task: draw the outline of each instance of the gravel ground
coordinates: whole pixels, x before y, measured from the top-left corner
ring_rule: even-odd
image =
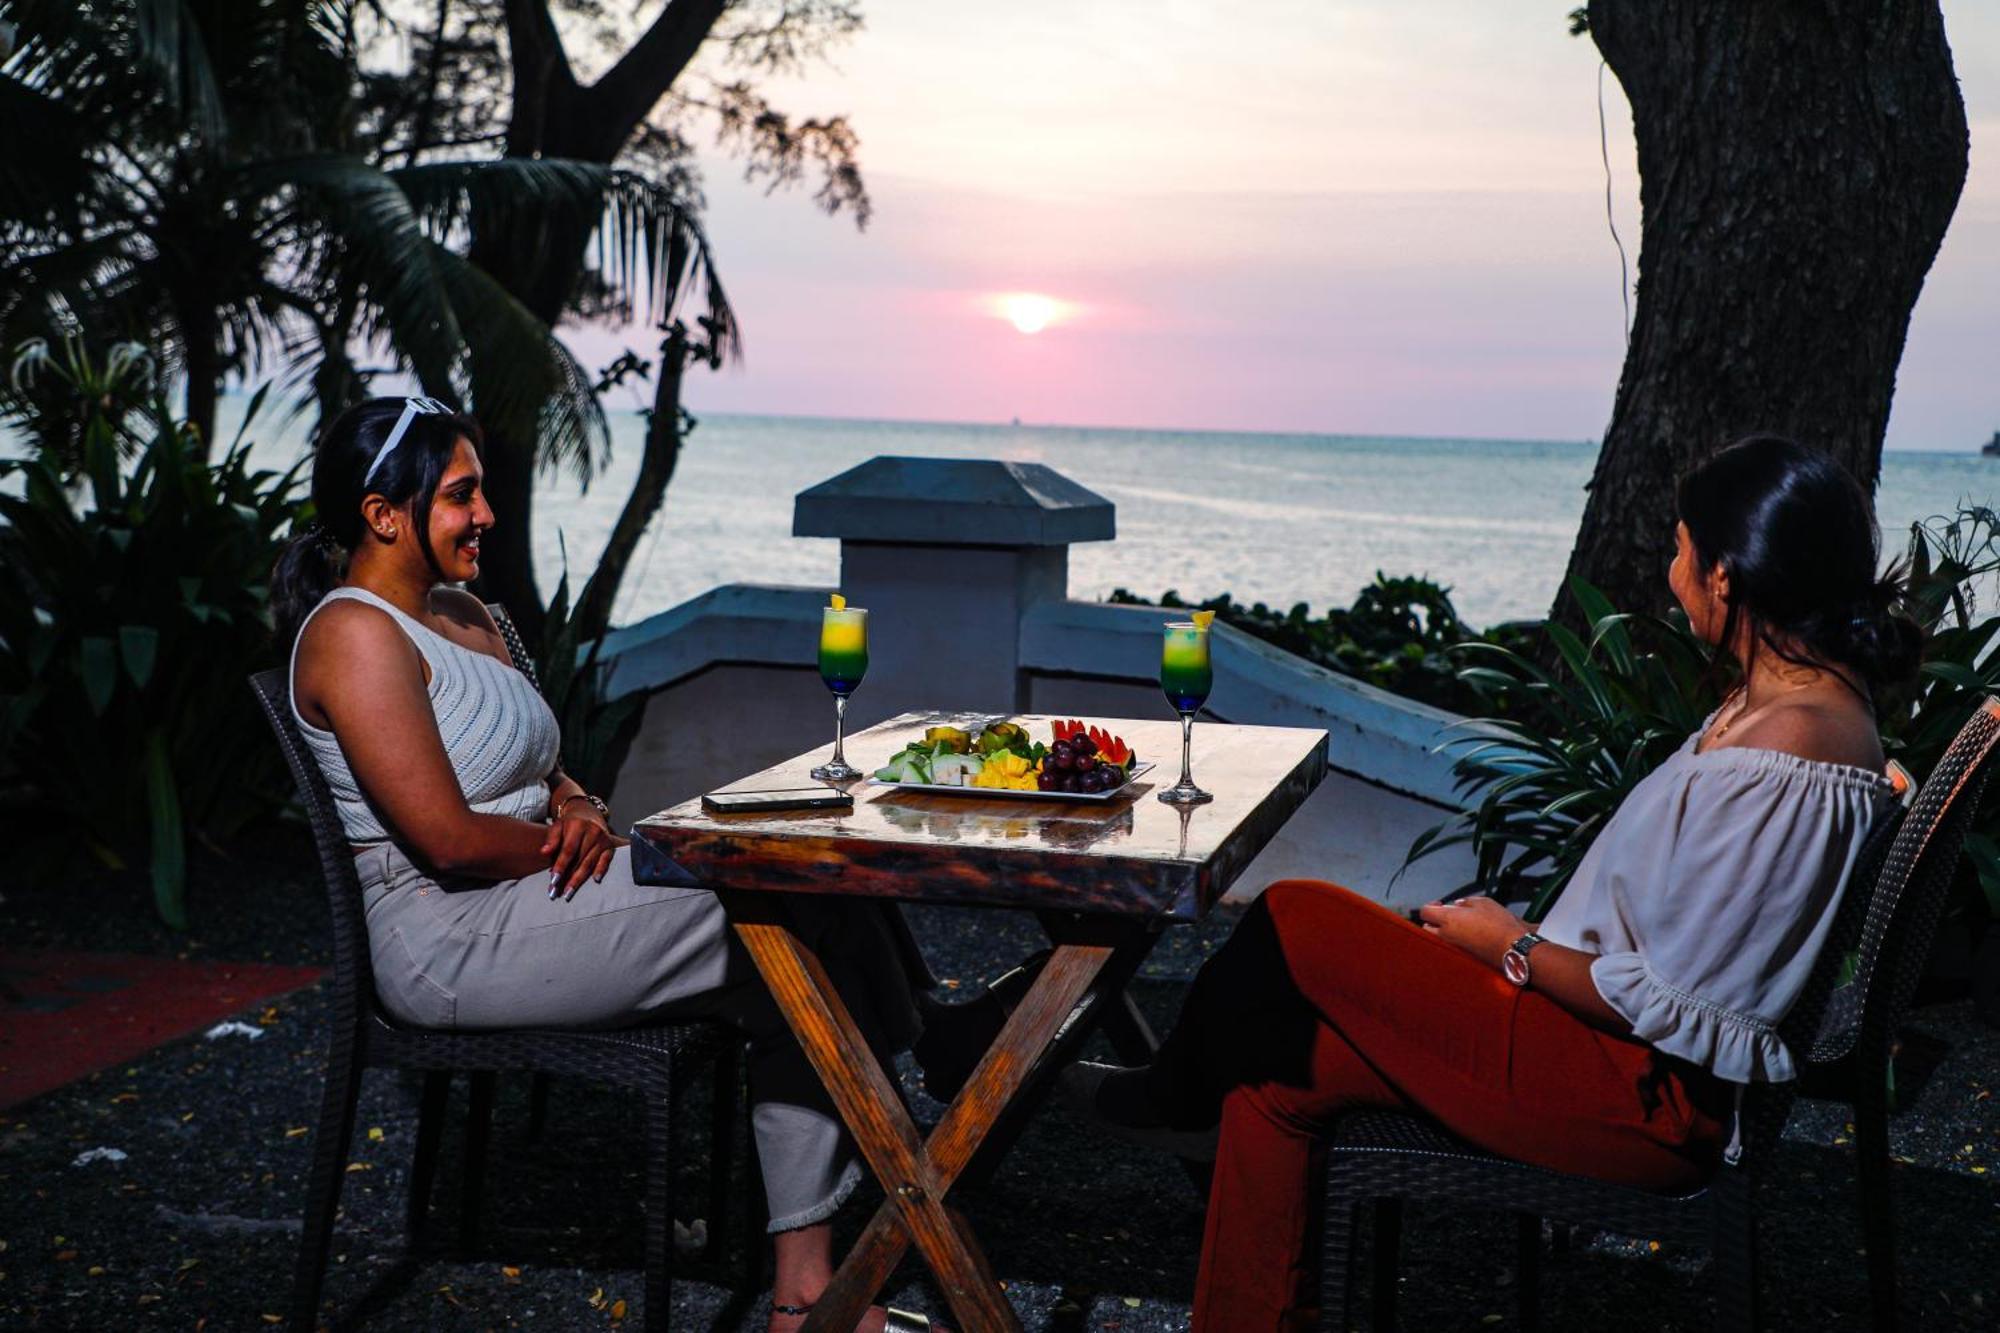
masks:
[[[262,1039],[187,1040],[0,1114],[0,1327],[259,1329],[284,1310],[309,1147],[324,1061],[325,988],[298,992],[262,1014]],[[503,1083],[484,1226],[464,1256],[444,1247],[456,1233],[456,1107],[445,1147],[432,1246],[406,1254],[400,1208],[414,1124],[414,1089],[395,1073],[369,1074],[326,1293],[344,1319],[383,1329],[602,1328],[636,1322],[641,1294],[637,1103],[582,1084],[557,1085],[550,1134],[526,1141],[526,1081]],[[1185,1327],[1200,1233],[1200,1199],[1173,1163],[1105,1140],[1052,1111],[1034,1122],[989,1183],[962,1198],[1029,1329],[1141,1332]],[[1906,1315],[1926,1330],[2000,1327],[2000,1036],[1959,1003],[1923,1008],[1911,1021],[1903,1083],[1915,1104],[1895,1121]],[[153,923],[142,882],[115,875],[46,892],[0,880],[0,917],[11,947],[88,948],[286,962],[325,960],[324,900],[296,829],[254,837],[232,858],[196,857],[191,934],[174,938]],[[1845,1115],[1838,1103],[1807,1099],[1793,1117],[1765,1204],[1766,1306],[1777,1329],[1867,1328],[1869,1319]],[[1548,1266],[1542,1314],[1548,1327],[1697,1329],[1713,1321],[1707,1260],[1700,1254],[1597,1236]],[[1504,1218],[1416,1212],[1406,1232],[1404,1324],[1415,1329],[1480,1329],[1512,1326],[1511,1226]],[[911,915],[937,971],[967,989],[1008,966],[1040,941],[1027,918],[922,908]],[[674,1312],[684,1328],[761,1329],[762,1299],[735,1296],[744,1246],[736,1243],[716,1262],[689,1257],[679,1267]],[[1229,928],[1226,914],[1199,930],[1171,933],[1133,990],[1157,1023],[1169,1021],[1193,969]],[[704,1086],[689,1101],[683,1217],[705,1196]],[[896,1303],[944,1314],[915,1263],[898,1275]],[[96,1146],[124,1150],[125,1161],[72,1162]],[[873,1207],[860,1199],[841,1218],[850,1234]],[[920,1119],[940,1109],[915,1091]]]

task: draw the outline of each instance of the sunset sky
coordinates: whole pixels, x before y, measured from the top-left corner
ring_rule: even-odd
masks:
[[[1605,223],[1594,46],[1566,34],[1565,3],[1495,5],[1489,0],[1267,0],[1228,7],[1186,0],[1021,0],[1004,8],[866,0],[866,30],[805,76],[770,85],[778,104],[798,115],[847,113],[858,132],[876,216],[867,231],[815,213],[805,189],[768,198],[723,157],[709,161],[709,228],[748,342],[743,366],[689,381],[693,410],[1284,431],[1590,439],[1602,432],[1621,360],[1620,264]],[[1913,324],[1888,437],[1891,448],[1973,448],[2000,426],[2000,172],[1981,152],[2000,137],[2000,16],[1988,0],[1945,0],[1944,8],[1973,129],[1972,175]],[[1638,205],[1628,112],[1614,77],[1604,81],[1615,214],[1630,257],[1637,261]],[[642,332],[573,336],[593,365]]]

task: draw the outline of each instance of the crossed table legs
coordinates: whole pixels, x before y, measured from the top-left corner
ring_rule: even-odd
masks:
[[[1067,1047],[1082,1034],[1061,1032],[1065,1021],[1101,972],[1121,987],[1157,937],[1137,923],[1120,921],[1053,931],[1057,946],[1047,964],[927,1140],[921,1139],[892,1078],[880,1066],[814,952],[788,929],[780,895],[724,890],[728,915],[887,1197],[805,1321],[805,1333],[849,1333],[913,1242],[938,1281],[962,1333],[1018,1333],[1020,1326],[966,1219],[945,1197],[1060,1034]]]

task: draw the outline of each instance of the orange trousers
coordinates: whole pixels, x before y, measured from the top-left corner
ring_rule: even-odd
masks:
[[[1553,1168],[1669,1192],[1695,1187],[1718,1165],[1731,1102],[1728,1087],[1698,1068],[1587,1024],[1539,993],[1514,987],[1492,969],[1380,905],[1325,882],[1285,880],[1263,893],[1229,941],[1198,973],[1179,1022],[1152,1066],[1146,1085],[1156,1107],[1183,1129],[1222,1125],[1192,1319],[1196,1333],[1309,1328],[1318,1320],[1317,1278],[1307,1254],[1323,1151],[1320,1136],[1340,1114],[1363,1107],[1418,1110],[1487,1150]]]

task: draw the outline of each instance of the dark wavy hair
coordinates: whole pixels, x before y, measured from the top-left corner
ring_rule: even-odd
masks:
[[[1870,500],[1856,480],[1830,455],[1775,435],[1754,435],[1735,442],[1694,467],[1680,481],[1677,494],[1678,517],[1687,526],[1698,567],[1705,572],[1719,563],[1729,575],[1730,593],[1720,644],[1730,648],[1746,621],[1751,628],[1749,656],[1765,649],[1800,665],[1846,667],[1873,692],[1910,678],[1920,662],[1923,636],[1918,624],[1902,611],[1905,585],[1899,570],[1880,572],[1880,539]]]
[[[317,519],[288,542],[274,564],[270,600],[279,643],[289,647],[315,605],[344,578],[348,555],[363,536],[362,500],[377,493],[395,505],[409,504],[418,545],[430,567],[442,577],[442,568],[428,538],[429,519],[436,489],[460,439],[469,440],[477,451],[483,446],[483,434],[471,416],[436,412],[414,416],[399,443],[364,487],[364,477],[409,401],[401,396],[370,399],[351,407],[323,428],[315,442],[311,494]]]

